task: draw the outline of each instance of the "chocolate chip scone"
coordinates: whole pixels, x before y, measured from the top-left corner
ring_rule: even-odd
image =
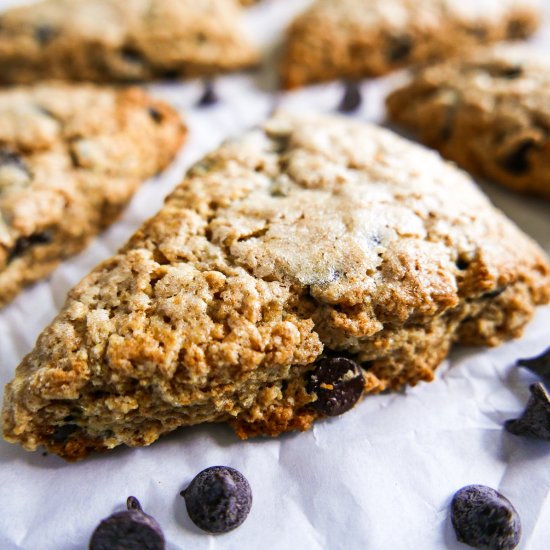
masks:
[[[419,133],[422,140],[473,173],[493,180],[515,190],[550,198],[550,63],[546,55],[520,45],[499,45],[477,51],[466,57],[429,67],[417,72],[409,83],[389,96],[387,103],[390,119]]]
[[[431,61],[463,53],[474,46],[501,40],[525,38],[534,32],[541,16],[534,0],[317,0],[310,8],[296,18],[289,28],[281,68],[282,85],[286,88],[296,88],[310,83],[321,82],[339,78],[354,79],[385,74],[397,68],[416,63]]]
[[[13,8],[0,15],[0,83],[29,83],[43,78],[99,82],[120,81],[124,82],[209,75],[248,67],[257,62],[257,52],[247,38],[241,17],[241,9],[234,0],[45,0],[30,6]]]
[[[3,414],[5,438],[32,450],[41,445],[68,459],[82,458],[92,450],[105,450],[120,445],[146,445],[179,426],[210,422],[229,422],[240,437],[308,429],[317,418],[346,412],[363,395],[431,379],[453,343],[490,346],[520,335],[536,306],[550,300],[550,267],[541,249],[488,202],[466,174],[441,160],[438,155],[382,129],[342,119],[279,114],[264,127],[224,145],[194,166],[157,215],[147,222],[114,257],[100,265],[71,291],[63,310],[39,338],[35,348],[17,368],[15,379],[6,387]]]
[[[165,103],[154,99],[140,89],[117,90],[83,85],[44,84],[33,88],[21,87],[0,91],[0,306],[5,305],[25,286],[49,274],[61,260],[83,249],[91,237],[113,222],[143,181],[161,170],[171,161],[184,139],[186,130],[177,113]]]

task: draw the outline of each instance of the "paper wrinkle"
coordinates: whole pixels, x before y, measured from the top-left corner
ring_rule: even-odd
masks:
[[[528,385],[537,379],[528,370],[514,367],[516,359],[538,355],[549,346],[550,307],[540,308],[521,339],[494,349],[457,348],[439,368],[435,381],[398,392],[368,397],[345,416],[318,422],[310,432],[240,442],[227,426],[205,426],[178,430],[145,449],[121,449],[74,464],[0,442],[0,550],[82,550],[99,520],[124,507],[127,496],[134,494],[164,529],[168,549],[252,550],[265,549],[344,550],[359,548],[374,550],[444,549],[459,550],[447,513],[453,493],[466,484],[483,483],[504,492],[520,512],[524,530],[520,550],[547,550],[550,537],[550,448],[547,443],[524,440],[502,430],[502,423],[521,414],[529,394]],[[51,320],[62,305],[67,291],[95,265],[115,252],[144,220],[154,214],[187,168],[224,139],[261,124],[277,104],[289,110],[334,111],[343,94],[340,82],[312,87],[284,95],[268,91],[274,72],[264,68],[259,75],[234,75],[217,79],[216,88],[221,103],[202,110],[193,107],[202,93],[202,84],[196,80],[179,85],[150,85],[152,93],[171,102],[183,113],[190,128],[190,139],[174,163],[164,174],[144,184],[120,221],[94,241],[83,253],[67,261],[47,280],[28,289],[0,313],[0,383],[5,384],[24,355],[30,351],[38,334]],[[179,493],[200,470],[221,463],[240,469],[251,483],[254,500],[250,516],[240,528],[221,537],[204,534],[191,524]],[[493,185],[481,184],[492,200],[550,253],[550,203],[524,198]],[[249,11],[248,20],[254,34],[266,44],[278,40],[284,26],[309,0],[267,0]],[[383,122],[383,96],[404,77],[402,72],[386,78],[361,82],[364,100],[356,118]],[[534,41],[543,48],[550,49],[550,21]],[[0,8],[22,2],[15,0],[0,0]]]

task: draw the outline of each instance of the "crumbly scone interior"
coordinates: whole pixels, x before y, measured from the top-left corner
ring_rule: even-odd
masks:
[[[248,37],[242,18],[242,8],[233,0],[43,0],[30,6],[17,7],[0,14],[0,58],[2,65],[0,80],[6,82],[29,83],[41,78],[103,82],[114,81],[132,82],[156,78],[174,78],[207,75],[244,68],[257,62],[258,54]]]
[[[241,437],[308,428],[318,414],[308,406],[316,397],[307,392],[306,375],[323,352],[343,353],[356,359],[364,368],[366,394],[433,379],[433,372],[454,342],[495,345],[519,334],[536,306],[550,300],[550,271],[542,251],[489,203],[466,175],[445,163],[436,155],[381,129],[335,118],[280,115],[241,139],[227,143],[194,166],[158,215],[148,221],[116,256],[100,265],[72,291],[62,312],[40,336],[34,351],[24,359],[4,396],[4,437],[32,449],[41,444],[70,460],[121,444],[145,445],[178,426],[207,422],[229,421]]]
[[[282,85],[287,89],[339,78],[355,79],[385,74],[400,67],[462,55],[472,47],[497,41],[522,39],[531,35],[538,27],[541,18],[540,5],[531,0],[405,0],[317,0],[291,24],[288,31],[287,42],[281,64]]]
[[[390,117],[397,122],[418,131],[422,140],[470,171],[504,184],[513,189],[550,197],[550,63],[545,54],[527,46],[512,44],[505,44],[478,50],[469,56],[423,69],[413,76],[412,81],[389,96],[387,103]]]
[[[154,99],[140,89],[117,90],[83,85],[46,84],[30,88],[20,87],[0,92],[0,306],[8,302],[23,286],[48,274],[60,260],[81,250],[91,237],[111,223],[144,180],[156,174],[170,162],[185,138],[186,130],[177,113],[163,102]]]

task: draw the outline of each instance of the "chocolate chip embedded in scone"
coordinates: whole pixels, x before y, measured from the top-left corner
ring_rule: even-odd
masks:
[[[5,305],[25,286],[49,274],[61,260],[81,250],[95,234],[112,223],[143,181],[159,172],[170,162],[183,141],[186,131],[176,112],[167,105],[136,89],[122,91],[92,86],[75,86],[56,84],[47,84],[31,88],[21,87],[0,91],[0,306]]]
[[[540,11],[532,0],[316,0],[305,12],[299,15],[290,26],[280,69],[283,87],[292,88],[335,79],[357,79],[384,74],[401,67],[462,55],[472,47],[497,41],[526,38],[536,30],[540,19]]]
[[[104,262],[72,290],[62,311],[43,333],[6,388],[3,413],[4,437],[31,450],[41,445],[71,460],[119,445],[145,446],[176,427],[210,422],[228,422],[242,438],[308,429],[315,420],[344,413],[369,394],[430,380],[453,344],[494,345],[520,335],[536,306],[550,300],[550,268],[542,250],[489,203],[469,177],[431,152],[383,129],[340,118],[278,114],[261,128],[223,145],[195,165],[155,217],[144,224],[117,255]]]
[[[25,84],[44,79],[54,79],[101,82],[132,82],[156,79],[171,79],[210,75],[249,67],[257,62],[258,53],[247,37],[242,20],[242,10],[234,0],[158,0],[152,1],[132,0],[43,0],[30,6],[15,7],[0,14],[0,82]]]
[[[499,45],[479,50],[468,56],[422,69],[415,74],[410,82],[390,95],[387,102],[390,119],[418,133],[420,139],[473,173],[490,179],[514,190],[550,198],[550,62],[545,54],[521,45]]]

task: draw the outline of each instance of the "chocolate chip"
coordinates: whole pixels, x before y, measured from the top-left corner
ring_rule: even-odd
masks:
[[[412,50],[413,43],[410,37],[406,36],[392,36],[389,40],[386,56],[389,61],[393,63],[404,61],[408,57]]]
[[[315,369],[310,375],[307,388],[309,392],[317,395],[317,400],[311,404],[317,410],[326,416],[335,416],[345,413],[355,405],[363,393],[364,385],[364,377],[361,369],[353,360],[340,356],[322,358],[317,364]]]
[[[8,166],[17,168],[29,174],[29,170],[25,162],[22,157],[18,154],[9,150],[0,148],[0,168],[4,166]]]
[[[540,377],[550,382],[550,347],[544,353],[539,356],[533,358],[527,359],[520,359],[517,364],[527,368]]]
[[[133,64],[143,64],[143,59],[142,55],[140,51],[130,46],[126,46],[120,50],[121,55],[124,60],[128,63]]]
[[[41,24],[36,27],[34,34],[36,41],[40,43],[41,45],[45,45],[52,41],[58,33],[57,28],[47,24]]]
[[[138,500],[131,495],[127,500],[127,511],[118,512],[101,521],[92,536],[89,545],[89,550],[165,550],[165,540],[162,530],[154,518],[144,513]]]
[[[530,386],[531,395],[526,408],[523,414],[520,418],[513,420],[508,420],[505,424],[505,429],[514,435],[550,441],[550,397],[546,391],[542,383],[538,382]]]
[[[79,430],[79,426],[75,424],[66,424],[59,427],[55,431],[52,436],[52,440],[56,443],[65,443],[69,438],[72,434]]]
[[[30,248],[37,245],[50,244],[53,239],[53,235],[50,231],[46,231],[33,234],[29,236],[21,237],[17,239],[14,246],[11,250],[8,256],[8,263],[21,256]]]
[[[197,107],[205,107],[210,106],[217,103],[219,99],[216,93],[213,82],[210,80],[206,80],[203,85],[204,87],[203,92],[200,98],[197,103]]]
[[[519,516],[511,502],[500,493],[489,487],[481,485],[469,485],[456,492],[451,503],[451,521],[456,534],[457,540],[475,548],[487,548],[491,550],[511,550],[516,547],[519,542],[521,534],[521,524]]]
[[[466,259],[460,257],[456,260],[455,264],[458,269],[462,271],[467,270],[470,264],[469,263]]]
[[[148,112],[151,118],[158,124],[160,124],[163,120],[163,116],[161,112],[159,110],[152,106],[148,107]]]
[[[249,483],[241,473],[233,468],[222,466],[214,466],[201,471],[192,481],[188,487],[180,493],[185,500],[186,507],[190,518],[197,527],[209,533],[225,533],[234,529],[241,525],[249,514],[252,503],[252,495]]]
[[[519,77],[523,74],[523,70],[522,67],[518,66],[512,66],[514,67],[510,67],[502,69],[498,71],[498,76],[503,78],[510,79],[514,79]]]
[[[360,88],[357,82],[353,81],[346,81],[345,84],[344,94],[338,107],[338,111],[342,113],[350,113],[356,111],[360,107],[362,102],[362,98]]]
[[[512,40],[519,39],[523,39],[528,38],[531,33],[530,25],[526,24],[526,22],[521,20],[513,20],[509,22],[507,29],[507,37]]]
[[[530,139],[519,143],[519,145],[508,155],[505,158],[502,162],[502,166],[509,172],[518,175],[523,174],[528,171],[530,167],[529,162],[528,155],[535,146],[534,142]]]
[[[501,295],[506,289],[506,287],[502,287],[486,293],[482,295],[483,300],[484,299],[492,299],[497,297]]]

